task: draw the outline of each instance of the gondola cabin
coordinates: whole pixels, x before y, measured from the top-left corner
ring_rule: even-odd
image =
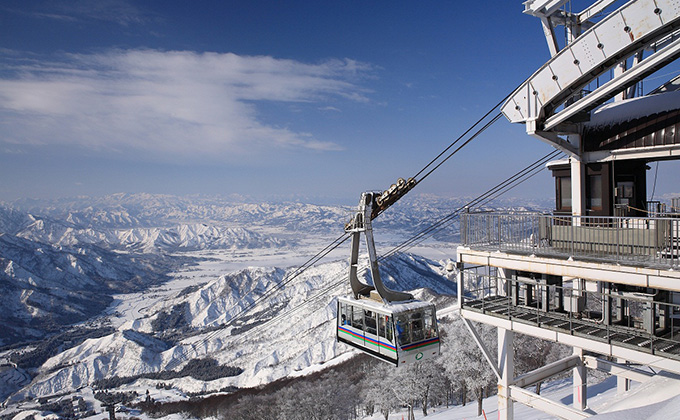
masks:
[[[337,324],[337,341],[346,343],[370,355],[398,366],[430,359],[440,354],[440,343],[437,325],[435,308],[433,304],[419,301],[399,302],[387,304],[373,300],[338,297]]]

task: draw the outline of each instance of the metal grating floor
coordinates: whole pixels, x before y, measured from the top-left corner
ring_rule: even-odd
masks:
[[[665,334],[654,336],[641,330],[619,325],[607,325],[588,319],[580,319],[569,313],[559,312],[545,312],[539,309],[520,305],[513,305],[509,297],[499,296],[494,296],[483,299],[465,301],[463,305],[464,309],[470,310],[523,323],[587,338],[674,359],[680,360],[680,327],[675,326],[669,329]]]

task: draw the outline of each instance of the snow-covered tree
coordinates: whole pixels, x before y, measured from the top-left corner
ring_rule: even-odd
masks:
[[[485,389],[490,385],[495,383],[496,379],[491,368],[465,326],[462,320],[457,317],[450,323],[441,323],[440,327],[445,331],[446,338],[443,342],[441,362],[451,382],[458,385],[463,392],[463,404],[467,401],[468,390],[474,394],[478,403],[478,415],[482,415],[482,405]],[[483,341],[495,359],[497,336],[494,328],[477,323],[475,326]]]
[[[378,408],[383,416],[387,420],[390,413],[396,411],[402,404],[398,398],[395,390],[399,387],[397,376],[397,372],[394,367],[384,363],[376,362],[371,369],[367,372],[365,380],[363,381],[365,400],[365,404],[374,406]]]
[[[565,357],[571,354],[571,348],[560,344],[521,334],[515,334],[514,344],[515,354],[514,360],[515,364],[515,374],[518,375],[528,372]],[[536,393],[540,394],[541,381],[536,384]]]

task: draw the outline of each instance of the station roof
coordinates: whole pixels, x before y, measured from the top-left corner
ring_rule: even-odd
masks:
[[[586,129],[599,129],[646,117],[680,109],[680,91],[668,91],[670,92],[661,93],[604,104],[592,111],[590,121],[583,124]]]

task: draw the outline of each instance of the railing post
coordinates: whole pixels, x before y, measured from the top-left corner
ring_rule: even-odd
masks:
[[[487,243],[491,246],[493,245],[492,234],[492,218],[491,220],[492,215],[490,214],[486,214],[485,216],[487,227]]]
[[[623,222],[624,221],[620,220],[620,223],[616,223],[616,262],[621,262],[620,247],[620,243],[621,239],[620,236],[620,232],[622,228]]]
[[[498,250],[501,251],[501,240],[502,220],[502,215],[499,215],[497,219],[498,239]]]
[[[462,245],[467,246],[469,246],[468,239],[467,224],[468,226],[468,215],[464,212],[461,219],[460,227],[461,241]]]
[[[576,218],[573,214],[571,217],[570,235],[571,237],[570,246],[571,244],[571,255],[573,258],[575,251],[575,243],[574,245],[575,237],[574,239],[575,233],[575,228]]]

